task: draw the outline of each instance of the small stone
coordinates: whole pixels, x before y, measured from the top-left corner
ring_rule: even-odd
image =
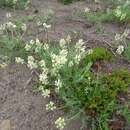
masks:
[[[0,130],[11,130],[11,124],[10,120],[3,120],[0,125]]]

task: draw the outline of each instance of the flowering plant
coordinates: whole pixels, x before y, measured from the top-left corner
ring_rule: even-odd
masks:
[[[0,46],[1,50],[0,51],[0,55],[6,55],[4,56],[8,57],[8,63],[10,63],[10,61],[14,61],[15,57],[21,56],[19,57],[25,57],[26,53],[24,48],[23,37],[25,35],[27,28],[26,24],[24,23],[19,23],[12,21],[14,20],[11,14],[12,13],[7,13],[6,16],[7,21],[5,23],[1,24],[0,25]],[[21,58],[16,58],[17,61],[22,63],[23,62],[19,59]]]
[[[83,39],[79,39],[75,44],[69,35],[66,39],[62,39],[57,43],[50,44],[48,43],[41,43],[38,39],[29,41],[31,42],[25,46],[26,51],[30,54],[28,57],[27,66],[32,70],[37,69],[39,73],[38,76],[39,80],[38,81],[38,89],[42,94],[44,98],[48,98],[52,95],[56,94],[62,102],[61,104],[56,104],[51,100],[46,106],[46,111],[50,111],[61,108],[68,111],[69,115],[65,117],[59,117],[55,122],[56,127],[60,130],[64,128],[69,121],[74,119],[81,118],[81,121],[83,124],[82,128],[86,127],[85,126],[84,122],[86,122],[87,127],[93,129],[91,130],[99,129],[99,125],[103,130],[107,130],[110,126],[108,125],[110,117],[114,110],[116,111],[119,106],[116,98],[119,91],[127,92],[129,81],[124,78],[120,79],[120,83],[119,80],[120,76],[114,75],[114,73],[110,75],[106,74],[106,75],[95,74],[91,72],[92,60],[85,60],[88,56],[93,54],[93,49],[86,50]],[[126,72],[127,75],[129,80],[129,73]],[[23,60],[20,59],[20,62],[23,63]],[[122,72],[122,77],[124,74]],[[83,61],[87,61],[84,63]]]
[[[125,2],[119,6],[117,6],[113,13],[113,14],[117,20],[121,22],[125,22],[129,20],[130,18],[129,12],[130,8],[129,5],[130,7],[130,2],[128,1]]]

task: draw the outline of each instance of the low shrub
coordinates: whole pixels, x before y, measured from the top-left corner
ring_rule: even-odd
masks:
[[[22,9],[26,8],[29,2],[29,0],[0,0],[0,7],[6,7],[17,8]]]
[[[102,61],[112,61],[114,58],[113,54],[105,48],[99,47],[95,48],[93,48],[93,52],[89,55],[86,56],[85,61],[87,63],[91,61],[91,62]]]

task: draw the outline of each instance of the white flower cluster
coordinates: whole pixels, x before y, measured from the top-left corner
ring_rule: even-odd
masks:
[[[25,49],[26,51],[30,51],[33,46],[35,46],[35,51],[36,53],[39,52],[40,48],[41,50],[42,44],[39,40],[38,38],[34,41],[35,40],[30,40],[29,44],[27,44],[25,45]]]
[[[25,49],[26,51],[30,51],[32,47],[35,43],[35,41],[34,40],[30,40],[29,44],[27,44],[25,45]]]
[[[24,59],[20,58],[21,57],[16,57],[15,60],[16,63],[24,64]]]
[[[62,87],[62,81],[59,79],[55,81],[56,89],[55,87],[55,92],[58,93],[60,88]]]
[[[47,68],[43,68],[43,72],[39,75],[39,81],[43,82],[41,83],[45,85],[48,84],[48,78],[47,73],[48,75],[48,69]]]
[[[130,30],[129,29],[125,29],[125,31],[121,34],[116,34],[115,37],[115,42],[118,46],[116,52],[116,53],[120,55],[124,52],[125,48],[127,48],[127,44],[126,39],[129,34],[130,34]]]
[[[90,8],[86,7],[84,10],[85,13],[89,13],[90,12]]]
[[[61,130],[64,129],[65,125],[66,125],[65,120],[64,118],[60,117],[55,121],[55,123],[56,127]]]
[[[123,45],[119,45],[116,51],[117,54],[121,55],[124,51],[124,46]]]
[[[118,34],[118,32],[115,36],[115,40],[119,42],[122,42],[123,40],[123,39],[127,38],[128,34],[129,36],[130,30],[129,29],[125,29],[125,30],[122,34]]]
[[[85,56],[85,47],[84,43],[82,39],[81,39],[76,43],[75,48],[76,56],[74,57],[75,63],[79,64],[80,60]]]
[[[49,111],[51,110],[52,111],[56,109],[56,107],[54,103],[55,102],[50,101],[46,106],[46,110],[50,110]]]
[[[48,89],[43,89],[42,92],[42,96],[45,98],[50,97],[50,90]]]
[[[59,53],[58,55],[54,54],[51,54],[52,65],[54,72],[57,72],[60,68],[61,70],[61,68],[67,61],[67,57],[68,51],[66,49],[62,49]]]
[[[27,30],[27,26],[24,22],[21,27],[22,31],[26,32],[25,31]]]
[[[0,63],[0,68],[4,68],[7,67],[7,63],[3,62],[4,63]]]
[[[5,31],[7,29],[15,29],[16,27],[16,25],[15,24],[11,22],[8,22],[0,25],[0,29],[1,31]]]
[[[49,97],[48,98],[50,97],[50,93],[51,93],[49,89],[46,89],[42,84],[41,86],[40,84],[39,89],[42,93],[42,96],[45,98]]]
[[[38,38],[37,38],[35,42],[36,48],[35,46],[35,51],[36,53],[40,51],[41,50],[42,44]]]
[[[10,32],[17,30],[15,29],[19,27],[18,26],[12,22],[10,21],[9,21],[5,23],[0,25],[0,31],[3,32],[5,31],[6,33],[6,29],[8,31],[12,31]],[[27,29],[27,25],[24,23],[23,23],[20,28],[24,33]],[[6,17],[10,18],[12,16],[10,15],[12,14],[8,13],[7,12]]]
[[[38,66],[36,62],[35,61],[34,57],[32,56],[28,56],[28,62],[27,66],[31,69],[36,69]]]
[[[46,24],[48,23],[43,23],[43,27],[46,29],[52,28],[51,27],[51,25]]]
[[[9,12],[7,13],[6,14],[6,18],[8,18],[8,19],[12,17],[11,13]]]
[[[46,67],[46,64],[44,60],[40,60],[42,61],[39,61],[39,66],[42,68]]]
[[[25,46],[25,50],[28,51],[31,49],[31,45],[27,44]]]
[[[120,21],[124,20],[126,18],[127,14],[126,13],[122,11],[121,6],[118,6],[115,10],[114,16],[115,15],[118,19],[119,17]]]
[[[61,39],[59,43],[59,44],[61,48],[65,48],[67,43],[66,43],[65,39]]]

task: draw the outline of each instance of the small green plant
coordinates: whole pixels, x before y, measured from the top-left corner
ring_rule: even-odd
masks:
[[[96,23],[105,22],[109,22],[113,21],[114,17],[112,11],[106,12],[108,11],[100,11],[98,12],[86,12],[88,13],[84,12],[83,12],[79,14],[78,15],[82,17],[91,22]]]
[[[29,0],[0,0],[0,7],[3,7],[1,6],[6,7],[17,8],[21,9],[26,8],[29,2]]]
[[[58,0],[60,1],[66,5],[67,4],[69,4],[75,1],[83,1],[81,0]]]
[[[14,38],[7,36],[2,36],[4,37],[0,37],[1,38],[0,43],[0,48],[1,48],[0,50],[0,54],[5,56],[8,57],[8,62],[10,63],[15,61],[15,57],[19,57],[19,56],[23,58],[25,58],[27,53],[26,52],[24,48],[23,40],[22,42],[19,37],[12,37]]]
[[[68,4],[72,3],[73,0],[61,0],[61,2],[65,3],[63,4]]]
[[[9,62],[9,60],[7,56],[3,55],[0,54],[0,68],[3,68],[7,66]]]
[[[114,59],[114,57],[112,53],[105,48],[99,47],[93,49],[93,53],[91,53],[91,54],[86,56],[85,60],[86,62],[93,61],[91,62],[102,61],[110,61]]]

